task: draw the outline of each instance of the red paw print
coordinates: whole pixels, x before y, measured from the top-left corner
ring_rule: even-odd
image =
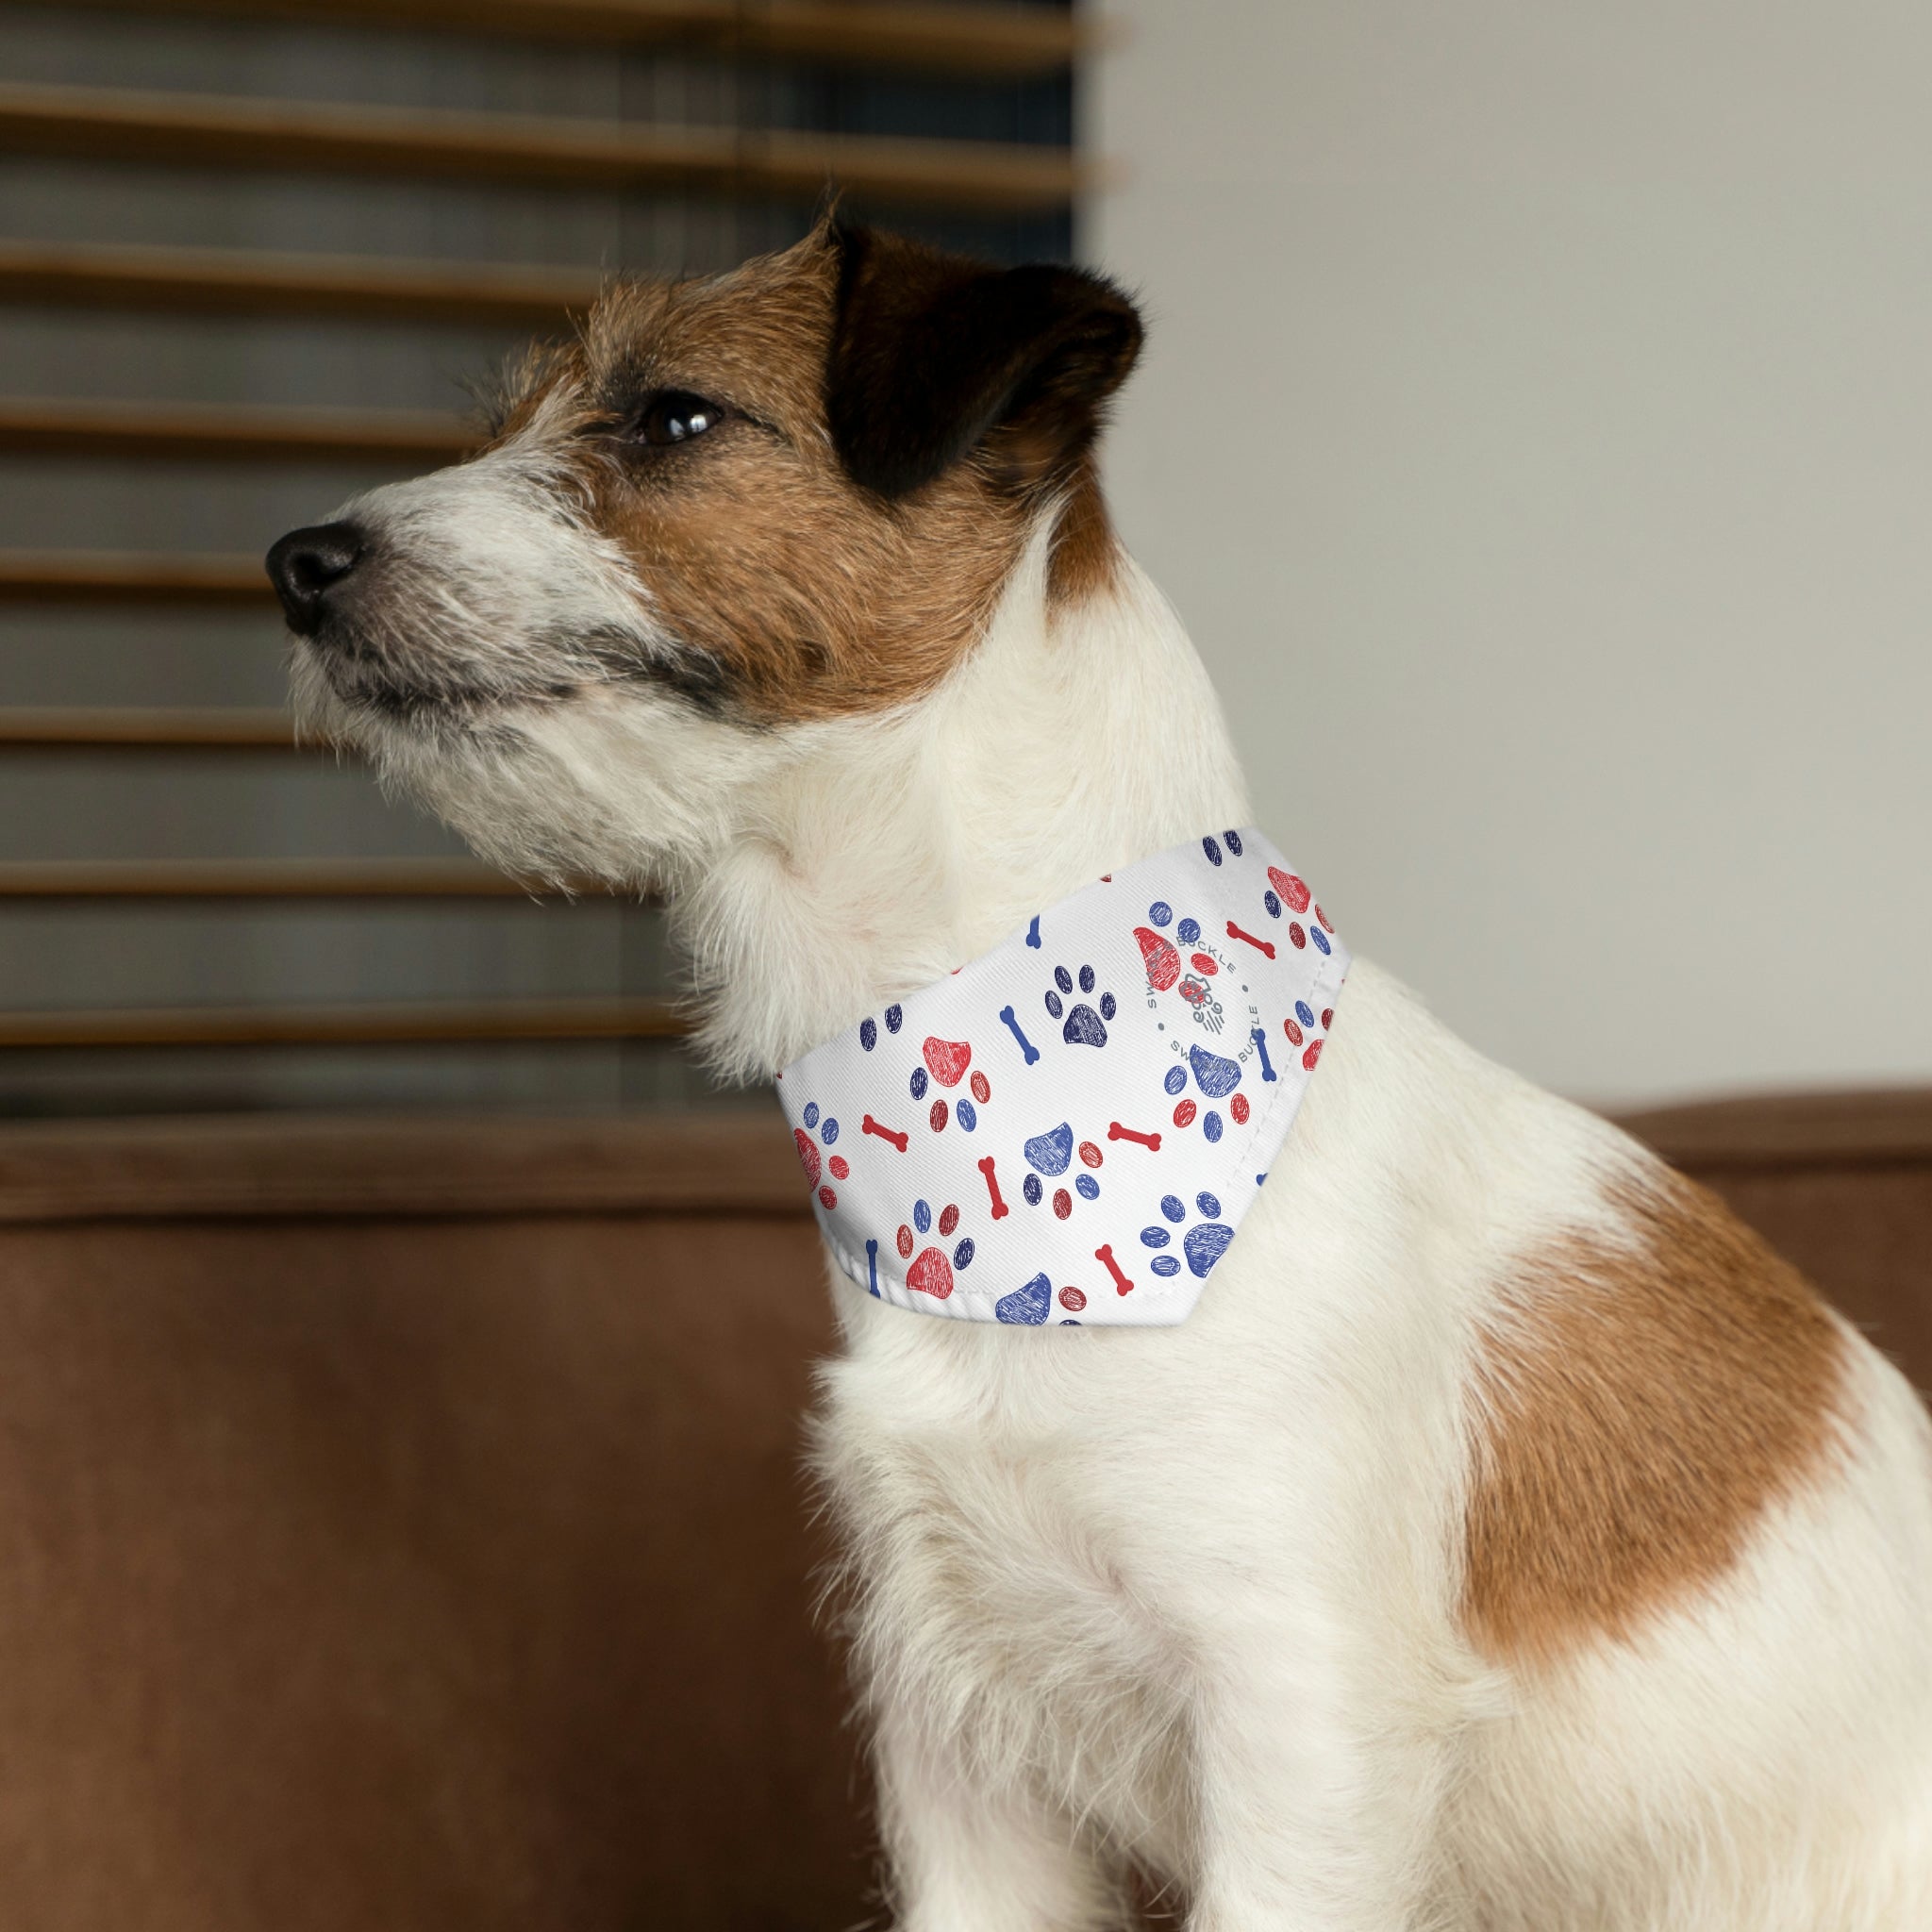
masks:
[[[829,1116],[822,1118],[816,1103],[809,1103],[803,1112],[804,1126],[793,1129],[794,1142],[810,1189],[814,1190],[821,1204],[828,1210],[837,1208],[837,1193],[830,1185],[821,1185],[822,1174],[828,1173],[831,1179],[842,1181],[849,1176],[850,1168],[842,1155],[833,1154],[822,1157],[820,1142],[828,1150],[838,1141],[840,1129],[837,1120]]]

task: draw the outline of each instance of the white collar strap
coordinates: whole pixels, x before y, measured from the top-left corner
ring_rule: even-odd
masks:
[[[1184,1320],[1234,1236],[1293,1119],[1320,1055],[1350,957],[1298,874],[1252,829],[1206,837],[1119,871],[1060,901],[994,950],[807,1054],[780,1074],[778,1086],[826,1241],[845,1274],[874,1295],[924,1314],[1021,1324],[1163,1324]]]

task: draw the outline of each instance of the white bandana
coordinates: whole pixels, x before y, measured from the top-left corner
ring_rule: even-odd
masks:
[[[1021,1324],[1176,1324],[1190,1313],[1255,1197],[1315,1069],[1350,957],[1304,883],[1257,832],[1209,836],[1110,874],[1064,899],[994,950],[807,1054],[780,1074],[778,1087],[827,1242],[845,1274],[875,1296],[924,1313]]]

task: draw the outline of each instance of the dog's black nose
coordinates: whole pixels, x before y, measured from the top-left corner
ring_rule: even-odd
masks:
[[[266,555],[266,569],[282,605],[291,629],[303,636],[312,635],[322,623],[329,592],[354,572],[364,551],[364,533],[352,523],[336,523],[293,530],[277,541]]]

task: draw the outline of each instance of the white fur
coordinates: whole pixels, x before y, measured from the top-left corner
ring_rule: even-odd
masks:
[[[1625,1646],[1604,1641],[1550,1676],[1518,1676],[1474,1655],[1457,1623],[1473,1341],[1511,1259],[1552,1232],[1606,1223],[1603,1180],[1646,1159],[1616,1131],[1483,1062],[1373,966],[1357,963],[1291,1139],[1193,1318],[1174,1330],[1033,1330],[923,1320],[870,1300],[831,1271],[846,1350],[824,1373],[818,1459],[851,1544],[857,1636],[900,1923],[910,1932],[1068,1932],[1114,1924],[1129,1859],[1174,1877],[1206,1932],[1876,1932],[1932,1926],[1932,1457],[1925,1420],[1905,1382],[1857,1339],[1852,1446],[1840,1474],[1765,1520],[1738,1573]],[[1211,689],[1173,611],[1131,566],[1110,594],[1049,617],[1041,529],[981,644],[939,691],[895,715],[755,732],[634,686],[517,712],[475,741],[403,722],[349,721],[311,679],[309,698],[500,860],[664,884],[695,962],[709,1050],[729,1072],[756,1076],[970,957],[1094,874],[1247,817],[1243,784]],[[568,575],[580,534],[557,522],[544,583]],[[421,513],[421,500],[377,492],[361,514]]]

